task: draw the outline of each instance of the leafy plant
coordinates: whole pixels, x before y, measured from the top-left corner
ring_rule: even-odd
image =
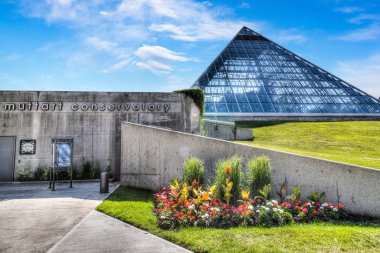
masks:
[[[299,186],[295,186],[292,188],[292,192],[294,192],[290,195],[290,199],[294,202],[300,199],[301,193],[302,193],[301,191],[301,187]]]
[[[231,159],[218,161],[216,167],[216,175],[214,184],[216,188],[215,191],[215,197],[221,200],[225,197],[226,189],[226,180],[229,180],[229,182],[232,182],[232,187],[230,192],[231,196],[231,202],[234,203],[236,202],[240,195],[240,190],[241,168],[241,158],[236,156],[229,158]]]
[[[228,179],[226,179],[226,185],[224,187],[224,197],[227,203],[229,204],[232,197],[231,190],[232,192],[233,182]]]
[[[94,171],[93,171],[91,163],[87,161],[86,163],[82,164],[79,170],[79,176],[78,174],[79,179],[90,179],[94,178]]]
[[[49,174],[49,169],[47,165],[43,165],[36,168],[33,173],[33,179],[37,181],[44,181],[48,180]]]
[[[278,196],[280,200],[280,203],[284,202],[286,195],[286,185],[285,183],[286,182],[282,183],[279,189],[276,193]]]
[[[192,184],[194,180],[200,184],[201,185],[203,184],[204,180],[204,175],[205,171],[203,163],[200,159],[193,157],[191,157],[185,161],[183,165],[184,175],[184,180],[188,185],[192,185]]]
[[[312,192],[308,199],[311,201],[318,202],[319,202],[319,203],[324,201],[325,195],[325,193],[323,192],[319,194],[318,192]]]
[[[106,172],[110,173],[109,174],[109,177],[112,178],[113,178],[112,168],[111,165],[108,165],[106,168]]]
[[[255,159],[251,159],[248,164],[248,181],[252,196],[256,196],[259,195],[259,191],[266,185],[270,184],[270,174],[271,170],[270,161],[267,157],[259,157]]]
[[[183,201],[186,201],[188,198],[189,193],[188,190],[186,182],[184,183],[183,184],[183,185],[181,193],[181,197]]]
[[[263,198],[264,202],[266,203],[268,199],[268,198],[270,195],[271,189],[271,185],[269,184],[267,185],[266,185],[260,190],[259,191],[259,192]]]
[[[25,168],[21,170],[18,173],[18,181],[23,182],[29,181],[30,179],[30,175],[31,173],[29,168]]]

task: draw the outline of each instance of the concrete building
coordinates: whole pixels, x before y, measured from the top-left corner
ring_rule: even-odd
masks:
[[[107,92],[57,92],[23,91],[0,91],[0,181],[11,181],[16,180],[20,171],[24,169],[34,170],[40,166],[53,164],[52,145],[53,140],[59,142],[63,156],[56,157],[56,163],[68,164],[65,159],[72,159],[72,165],[77,168],[85,162],[90,162],[93,166],[105,171],[108,166],[112,170],[117,179],[120,174],[120,148],[121,122],[125,121],[157,126],[178,131],[192,133],[199,133],[199,109],[191,99],[182,94],[172,93],[129,93]],[[140,147],[131,147],[137,149]]]

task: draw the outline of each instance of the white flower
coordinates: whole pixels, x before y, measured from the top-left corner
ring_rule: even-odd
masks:
[[[191,209],[189,210],[194,209],[194,205],[192,205],[187,208]]]
[[[337,212],[339,210],[337,208],[333,208],[333,211]]]
[[[283,214],[284,211],[280,209],[279,211],[281,213],[279,214]]]
[[[266,207],[265,206],[261,206],[261,208],[266,209]]]
[[[261,211],[258,210],[255,212],[259,213]]]
[[[207,219],[209,217],[209,213],[208,215],[207,213],[203,215],[202,218]]]
[[[273,211],[276,212],[279,210],[277,208],[273,208]]]
[[[160,216],[161,219],[165,219],[165,216]]]
[[[266,207],[265,210],[267,211],[271,210],[270,209]]]
[[[251,205],[249,206],[248,207],[249,210],[253,210],[253,206]]]

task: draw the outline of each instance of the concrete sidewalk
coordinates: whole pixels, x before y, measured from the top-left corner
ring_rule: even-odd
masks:
[[[83,220],[59,242],[48,251],[50,253],[59,253],[68,252],[73,253],[77,252],[80,253],[89,252],[93,253],[116,252],[141,253],[149,253],[153,252],[158,253],[189,253],[192,252],[151,234],[111,217],[97,211],[93,211]]]
[[[6,184],[0,184],[0,252],[12,253],[15,252],[45,252],[64,237],[74,227],[108,196],[108,194],[99,194],[99,182],[91,183],[74,183],[74,188],[68,188],[68,183],[57,183],[55,192],[48,190],[48,183]],[[116,185],[112,183],[110,186],[111,193]]]

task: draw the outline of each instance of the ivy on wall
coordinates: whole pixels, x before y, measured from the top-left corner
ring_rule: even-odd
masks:
[[[200,131],[202,135],[204,135],[203,122],[204,114],[205,100],[204,91],[198,88],[193,88],[191,89],[186,89],[174,91],[174,93],[179,93],[184,94],[187,96],[191,97],[198,108],[199,108],[200,112]]]

